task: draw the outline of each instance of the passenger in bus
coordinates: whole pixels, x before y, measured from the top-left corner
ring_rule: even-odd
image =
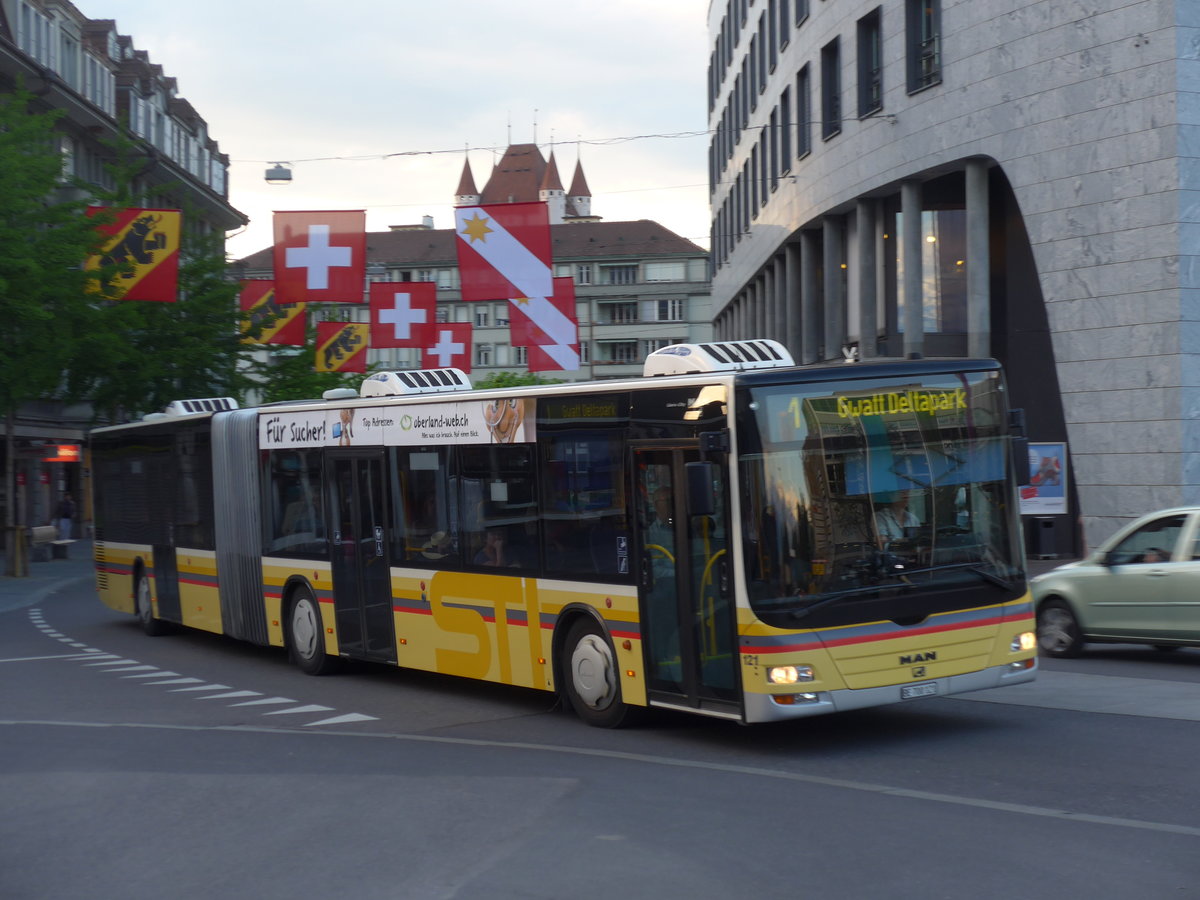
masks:
[[[902,540],[911,533],[907,529],[918,528],[921,524],[919,519],[909,508],[910,492],[902,490],[892,493],[890,499],[878,508],[875,514],[876,527],[880,540],[885,544],[894,540]]]
[[[486,531],[484,544],[474,558],[475,564],[498,567],[517,567],[520,563],[508,544],[507,537],[502,529],[492,528]]]

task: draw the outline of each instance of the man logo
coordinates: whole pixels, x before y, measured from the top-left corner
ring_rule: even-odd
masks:
[[[925,652],[899,656],[899,665],[910,665],[916,663],[934,661],[938,658],[936,651]]]

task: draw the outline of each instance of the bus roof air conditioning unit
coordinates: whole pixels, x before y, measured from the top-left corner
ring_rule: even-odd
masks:
[[[646,359],[644,366],[644,376],[651,376],[730,371],[793,366],[794,362],[788,350],[779,342],[768,339],[747,340],[670,345],[652,352]]]
[[[164,408],[163,413],[168,416],[176,416],[232,410],[239,409],[238,402],[233,398],[229,397],[217,398],[190,399],[173,401]]]
[[[442,368],[438,369],[378,372],[364,380],[359,391],[361,397],[410,395],[414,394],[437,393],[471,390],[472,386],[467,376],[462,370],[455,368]]]

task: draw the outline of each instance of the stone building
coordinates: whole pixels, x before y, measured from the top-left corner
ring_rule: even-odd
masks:
[[[1066,512],[1026,520],[1029,551],[1038,555],[1072,555],[1106,537],[1131,517],[1161,507],[1200,502],[1200,327],[1200,228],[1196,214],[1200,147],[1200,6],[1181,0],[1098,0],[1085,4],[1003,0],[721,0],[710,5],[709,108],[714,320],[717,339],[779,333],[799,361],[878,356],[994,356],[1006,364],[1013,406],[1025,408],[1030,440],[1066,449]]]

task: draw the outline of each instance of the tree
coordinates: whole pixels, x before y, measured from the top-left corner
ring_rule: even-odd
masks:
[[[306,343],[304,347],[288,348],[278,348],[269,361],[255,364],[252,370],[264,403],[292,400],[320,399],[325,391],[338,388],[352,388],[356,390],[370,373],[335,373],[315,371],[316,329],[310,322],[306,331]]]
[[[64,185],[62,157],[56,149],[54,124],[60,114],[31,111],[32,94],[20,87],[0,97],[0,316],[6,335],[4,351],[0,356],[0,412],[5,416],[7,441],[5,481],[9,498],[13,498],[16,411],[24,403],[57,393],[77,349],[76,342],[96,302],[86,289],[93,279],[80,265],[100,244],[94,224],[84,217],[85,201],[61,198],[60,190]],[[16,560],[16,503],[5,503],[6,559],[10,573],[24,562]]]
[[[537,373],[519,373],[503,371],[492,374],[474,384],[475,389],[481,389],[553,384],[562,383],[562,379],[553,379],[545,377]]]

